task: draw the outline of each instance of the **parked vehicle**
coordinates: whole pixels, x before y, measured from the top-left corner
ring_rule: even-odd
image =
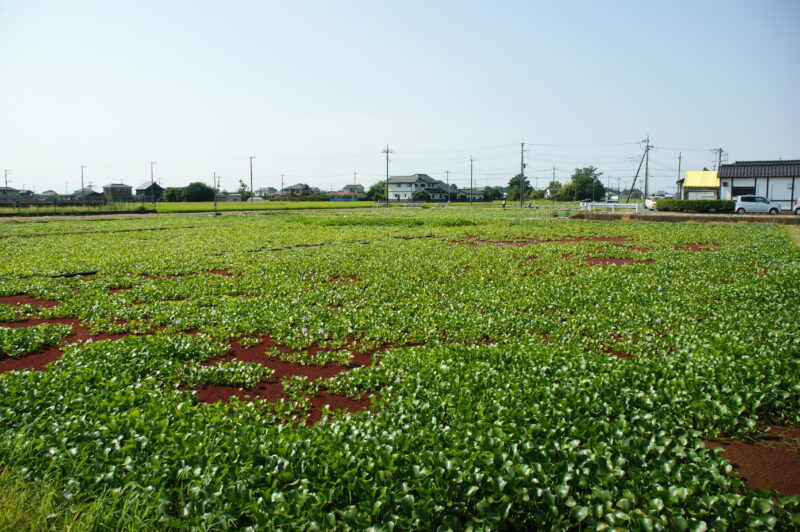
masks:
[[[800,215],[800,198],[799,196],[796,200],[792,209],[793,209],[794,214],[799,215]]]
[[[661,199],[665,199],[665,196],[655,196],[655,195],[646,199],[645,200],[645,207],[650,210],[655,210],[656,208],[656,202]]]
[[[768,213],[771,215],[776,215],[780,212],[781,208],[780,204],[769,200],[763,196],[747,195],[743,195],[735,198],[736,200],[734,211],[738,214],[753,213]]]

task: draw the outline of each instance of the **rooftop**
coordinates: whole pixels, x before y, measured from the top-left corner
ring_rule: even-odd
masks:
[[[732,164],[726,164],[720,165],[718,178],[759,177],[800,177],[800,160],[774,160],[772,161],[738,161]]]

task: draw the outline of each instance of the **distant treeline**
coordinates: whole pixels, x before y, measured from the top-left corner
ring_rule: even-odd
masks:
[[[167,202],[194,202],[213,201],[215,194],[214,189],[201,182],[194,182],[184,187],[172,187],[166,188],[163,192],[161,199]]]

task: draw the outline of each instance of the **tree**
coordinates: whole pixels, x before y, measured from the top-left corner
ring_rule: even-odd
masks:
[[[629,192],[631,195],[631,199],[637,200],[642,199],[643,195],[642,189],[634,188],[632,192],[628,189],[624,189],[620,195],[620,202],[628,198]]]
[[[248,188],[247,184],[245,184],[243,180],[240,179],[239,184],[238,192],[241,196],[243,202],[247,202],[252,195]]]
[[[368,200],[377,201],[386,201],[386,181],[379,181],[371,186],[366,195]]]
[[[518,174],[509,180],[507,200],[512,201],[519,201],[520,197],[520,183],[521,175]],[[533,189],[527,177],[527,175],[522,182],[523,198],[529,194]]]
[[[183,189],[183,201],[192,202],[213,201],[215,195],[214,190],[206,184],[201,182],[193,182]]]
[[[184,187],[167,187],[163,192],[162,197],[163,201],[170,202],[179,202],[184,201]]]
[[[484,190],[484,199],[487,201],[492,201],[502,199],[503,193],[500,187],[490,187],[486,186]]]
[[[558,193],[558,199],[561,201],[582,201],[587,200],[596,201],[601,198],[605,198],[605,188],[598,178],[604,174],[592,166],[576,169],[571,178],[571,182],[561,188]]]
[[[430,193],[426,190],[416,190],[412,195],[412,199],[415,201],[424,202],[429,201],[431,197]]]

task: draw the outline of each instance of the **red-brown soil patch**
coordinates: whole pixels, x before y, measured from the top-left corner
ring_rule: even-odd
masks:
[[[217,275],[227,277],[237,278],[241,277],[240,275],[236,274],[234,274],[225,270],[218,269],[215,269],[211,270],[207,270],[202,273]]]
[[[753,489],[775,490],[782,496],[791,496],[800,493],[800,429],[795,427],[789,428],[771,427],[770,432],[753,442],[727,439],[705,442],[707,448],[723,447],[722,455],[730,461],[734,468],[734,472],[744,480]]]
[[[328,405],[329,409],[334,410],[345,410],[348,412],[355,412],[365,410],[370,406],[371,402],[369,398],[361,399],[351,399],[346,397],[325,392],[321,392],[311,400],[311,410],[307,422],[308,426],[322,420],[322,411],[324,405]]]
[[[212,403],[220,401],[224,402],[228,402],[232,396],[239,397],[243,397],[248,396],[252,399],[258,398],[270,402],[275,402],[281,399],[287,399],[283,391],[282,385],[277,382],[264,382],[251,389],[242,389],[230,386],[210,385],[202,385],[197,387],[194,391],[196,397],[199,401],[207,403]]]
[[[0,303],[8,305],[19,305],[28,304],[44,308],[50,308],[58,306],[62,303],[52,300],[38,299],[28,294],[19,294],[19,295],[0,297]]]
[[[79,320],[70,318],[53,318],[51,319],[34,319],[18,322],[0,323],[0,326],[17,328],[28,327],[45,323],[71,325],[73,333],[63,339],[61,343],[68,343],[105,340],[109,339],[114,340],[129,336],[129,334],[114,334],[108,333],[92,334],[88,328],[82,325]],[[17,358],[6,358],[0,359],[0,373],[8,371],[21,369],[44,370],[47,364],[61,357],[62,353],[60,347],[54,346],[37,353],[30,354]]]
[[[715,247],[722,247],[722,244],[716,243],[689,243],[675,249],[677,250],[690,251],[710,251],[710,248]]]
[[[626,264],[649,264],[655,262],[654,259],[638,260],[627,258],[594,257],[587,257],[587,261],[591,266],[614,265],[620,266]]]
[[[605,348],[604,347],[603,352],[614,355],[618,358],[623,359],[629,359],[633,358],[633,356],[629,354],[623,353],[610,348]]]
[[[131,290],[131,288],[116,288],[108,291],[109,294],[115,294]]]
[[[46,365],[58,359],[62,356],[62,350],[58,347],[50,347],[38,353],[28,355],[18,358],[6,358],[0,359],[0,373],[16,370],[30,370],[41,371],[45,370]]]

